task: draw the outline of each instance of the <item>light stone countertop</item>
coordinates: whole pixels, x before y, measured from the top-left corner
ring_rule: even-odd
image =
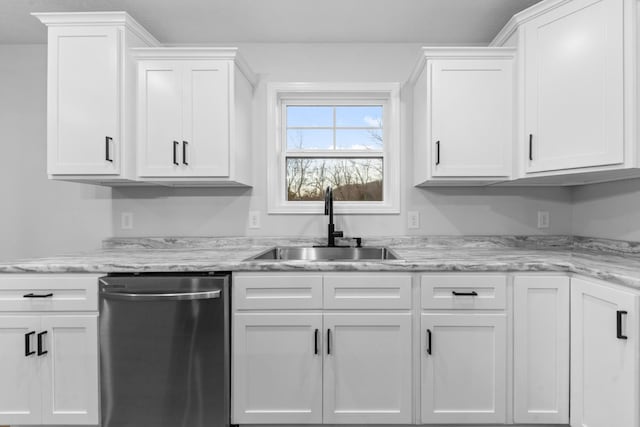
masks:
[[[570,272],[627,286],[640,290],[640,243],[564,236],[447,236],[401,237],[363,239],[364,246],[389,246],[403,260],[373,261],[245,261],[246,259],[274,246],[306,246],[324,243],[323,239],[267,238],[169,238],[109,239],[103,243],[103,249],[92,252],[0,263],[0,273],[113,273],[238,271],[382,271],[405,272]]]

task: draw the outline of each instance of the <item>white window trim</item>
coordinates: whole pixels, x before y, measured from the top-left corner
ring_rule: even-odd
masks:
[[[267,174],[268,214],[318,214],[323,212],[323,201],[291,202],[286,200],[284,158],[283,154],[286,144],[283,140],[281,115],[283,100],[312,100],[324,99],[335,101],[379,100],[385,104],[383,122],[384,144],[384,166],[383,202],[336,202],[334,206],[335,214],[400,214],[400,83],[274,83],[267,84],[267,144]]]

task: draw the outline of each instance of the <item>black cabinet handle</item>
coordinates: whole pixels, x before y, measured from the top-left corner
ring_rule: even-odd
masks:
[[[187,148],[188,142],[186,141],[182,141],[183,143],[183,148],[182,152],[183,160],[182,160],[184,165],[188,165],[187,158]]]
[[[105,139],[105,160],[109,162],[113,162],[113,160],[110,155],[110,146],[112,139],[112,137],[106,136]]]
[[[466,292],[460,292],[452,291],[452,294],[455,296],[478,296],[478,294],[476,291]]]
[[[427,334],[427,347],[426,349],[427,355],[431,355],[432,353],[432,333],[430,329],[428,329],[426,330]]]
[[[622,335],[622,316],[627,314],[627,311],[619,311],[621,310],[617,311],[617,338],[625,340],[629,338],[628,337],[624,335]]]
[[[33,332],[26,333],[25,336],[25,357],[31,356],[31,355],[35,354],[35,351],[31,351],[30,348],[30,337],[35,334],[35,331],[31,331]]]
[[[47,334],[48,332],[49,331],[44,331],[37,334],[37,344],[38,348],[37,351],[37,355],[40,356],[44,355],[48,353],[48,351],[44,350],[43,352],[43,336]]]
[[[327,354],[330,355],[331,353],[331,330],[329,329],[327,329]]]
[[[440,164],[440,140],[436,141],[436,160],[435,164],[438,165]]]
[[[53,293],[41,294],[28,293],[28,294],[23,295],[23,298],[48,298],[53,296],[54,295]]]
[[[529,160],[532,161],[533,159],[533,135],[531,134],[529,134]]]
[[[175,165],[179,165],[178,161],[177,160],[177,148],[179,144],[179,142],[177,141],[173,141],[173,164]]]
[[[314,338],[314,354],[317,355],[318,355],[318,345],[319,329],[315,329]]]

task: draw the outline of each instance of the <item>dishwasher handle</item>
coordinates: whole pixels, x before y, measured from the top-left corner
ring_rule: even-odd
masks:
[[[217,299],[221,297],[221,290],[214,290],[195,292],[158,293],[130,293],[118,291],[112,291],[107,289],[103,289],[101,295],[106,298],[125,300],[145,301],[184,300]]]

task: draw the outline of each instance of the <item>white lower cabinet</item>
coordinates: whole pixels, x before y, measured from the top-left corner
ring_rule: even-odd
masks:
[[[233,399],[235,411],[235,424],[254,423],[286,424],[291,423],[322,423],[322,354],[321,349],[322,313],[242,313],[234,315],[233,358]]]
[[[609,286],[573,277],[571,287],[571,427],[638,427],[640,421],[638,416],[640,399],[639,384],[640,379],[639,322],[639,303],[640,297],[637,292],[628,292]]]
[[[324,371],[324,423],[392,423],[407,424],[412,422],[412,382],[411,313],[333,313],[324,315],[324,328],[327,334],[326,340]]]
[[[0,275],[0,290],[4,295],[0,309],[0,425],[97,425],[99,421],[98,351],[97,275]],[[75,312],[63,311],[73,305]],[[22,286],[20,293],[17,284]]]
[[[458,423],[462,424],[475,423],[506,423],[506,314],[427,314],[421,316],[422,404],[422,422],[426,424],[439,423]]]
[[[77,316],[35,316],[7,315],[0,317],[0,381],[0,423],[27,425],[37,424],[58,425],[80,424],[85,425],[98,424],[98,396],[97,315]]]
[[[413,420],[412,336],[411,289],[411,276],[394,274],[262,274],[247,273],[234,275],[232,350],[232,424],[411,424]],[[290,296],[299,299],[301,308],[293,309]],[[335,305],[345,310],[332,310]]]
[[[515,423],[536,424],[569,424],[569,355],[570,279],[566,276],[532,276],[515,276],[514,283],[514,418]]]

